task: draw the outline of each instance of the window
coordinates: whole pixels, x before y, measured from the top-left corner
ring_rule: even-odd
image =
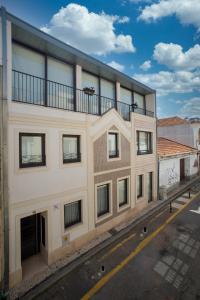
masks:
[[[109,212],[109,184],[105,184],[97,187],[97,216],[99,217]]]
[[[109,158],[114,158],[119,156],[118,145],[118,134],[116,133],[109,133],[108,139],[109,153]]]
[[[144,114],[144,116],[146,112],[145,109],[146,111],[145,106],[145,96],[141,95],[137,93],[134,93],[134,104],[138,105],[134,108],[134,111],[137,113]]]
[[[141,198],[143,195],[143,175],[138,175],[137,178],[137,198]]]
[[[119,180],[118,183],[118,191],[119,203],[119,207],[120,207],[128,203],[128,180],[127,178],[125,179]]]
[[[81,222],[82,217],[80,216],[82,215],[81,210],[81,200],[78,201],[64,205],[64,223],[65,229],[71,226]]]
[[[152,152],[152,133],[148,132],[141,131],[137,131],[137,153],[138,155],[145,154],[151,154]]]
[[[153,174],[152,172],[148,172],[147,175],[147,186],[148,194],[147,192],[148,202],[151,202],[153,199],[153,192],[152,194],[153,190],[152,191],[153,187]]]
[[[63,163],[81,162],[80,145],[80,136],[74,135],[63,135]]]
[[[33,167],[42,166],[46,165],[45,148],[45,134],[35,133],[20,133],[19,136],[19,162],[20,168]]]

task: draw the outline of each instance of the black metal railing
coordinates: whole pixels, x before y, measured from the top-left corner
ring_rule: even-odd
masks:
[[[14,70],[13,69],[12,82],[12,97],[13,101],[14,101],[44,106],[78,112],[91,114],[96,115],[102,115],[111,109],[116,108],[124,120],[130,121],[130,114],[132,111],[153,117],[154,113],[145,109],[141,108],[133,108],[133,106],[123,102],[117,101],[113,99],[95,94],[91,95],[86,94],[83,90],[77,89],[73,87],[69,86],[32,75]]]

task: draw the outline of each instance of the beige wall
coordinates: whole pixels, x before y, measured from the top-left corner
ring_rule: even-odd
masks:
[[[94,181],[95,185],[100,184],[103,182],[111,182],[112,190],[112,200],[111,198],[112,204],[112,215],[100,222],[96,223],[96,226],[102,225],[104,223],[115,217],[121,213],[123,213],[118,211],[117,192],[117,179],[130,176],[131,174],[131,170],[129,167],[129,169],[118,171],[113,172],[105,174],[95,176],[95,177]],[[131,177],[129,180],[129,184],[131,184]],[[125,209],[130,209],[130,205],[127,205],[129,206]],[[131,197],[130,192],[129,193],[129,197]]]
[[[94,172],[100,172],[108,170],[120,168],[130,166],[130,142],[125,138],[123,134],[118,131],[117,132],[119,132],[119,154],[120,158],[118,159],[109,159],[108,156],[108,145],[107,141],[108,137],[108,132],[110,131],[106,131],[103,135],[94,142]],[[110,128],[111,132],[113,129],[113,127]],[[116,127],[114,127],[115,129],[114,130],[116,131]]]

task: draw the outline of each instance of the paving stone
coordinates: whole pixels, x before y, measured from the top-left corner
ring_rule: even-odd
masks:
[[[189,255],[191,258],[195,258],[196,255],[198,251],[197,249],[193,249],[190,253]]]
[[[167,274],[165,278],[165,280],[169,282],[170,283],[172,283],[173,282],[176,275],[176,272],[174,270],[170,269]]]
[[[178,275],[175,280],[173,286],[178,289],[180,286],[183,280],[183,277],[179,275]]]
[[[181,266],[183,262],[182,263],[182,259],[181,261],[178,257],[173,264],[173,266],[172,267],[176,270],[178,270]]]
[[[173,242],[173,246],[179,250],[183,250],[183,249],[185,246],[186,245],[182,242],[178,240],[176,240]]]
[[[184,276],[187,272],[189,268],[189,266],[185,263],[182,267],[180,271],[180,273]]]
[[[188,234],[180,234],[179,239],[180,240],[184,242],[185,243],[187,243],[188,239],[189,241],[190,235]]]
[[[183,251],[185,254],[189,254],[192,249],[189,245],[186,245]]]
[[[195,242],[196,241],[192,238],[188,241],[188,245],[193,246],[193,245]]]
[[[169,265],[170,265],[174,262],[175,258],[173,255],[167,255],[163,257],[162,260]]]
[[[154,272],[155,271],[162,276],[166,276],[165,275],[169,268],[169,266],[167,266],[167,265],[160,261],[158,261],[158,262],[154,268]]]
[[[173,209],[174,208],[180,209],[178,208],[182,207],[182,204],[174,202],[172,204]]]
[[[194,246],[196,249],[199,249],[200,245],[200,242],[198,241],[197,241]]]

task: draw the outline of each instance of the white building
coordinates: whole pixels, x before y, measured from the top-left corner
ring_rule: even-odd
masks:
[[[157,148],[159,159],[159,186],[163,191],[163,188],[169,190],[176,187],[180,182],[190,178],[194,176],[198,173],[198,158],[197,149],[188,146],[160,137],[157,142]]]
[[[121,222],[132,217],[157,198],[156,114],[155,91],[110,67],[35,28],[1,9],[0,32],[0,78],[3,87],[3,102],[7,112],[4,116],[6,119],[8,147],[3,159],[8,161],[8,167],[4,179],[8,181],[8,196],[9,214],[9,268],[10,286],[16,285],[24,276],[25,267],[31,270],[30,260],[34,265],[34,257],[38,255],[43,263],[49,264],[81,247],[87,242]]]

